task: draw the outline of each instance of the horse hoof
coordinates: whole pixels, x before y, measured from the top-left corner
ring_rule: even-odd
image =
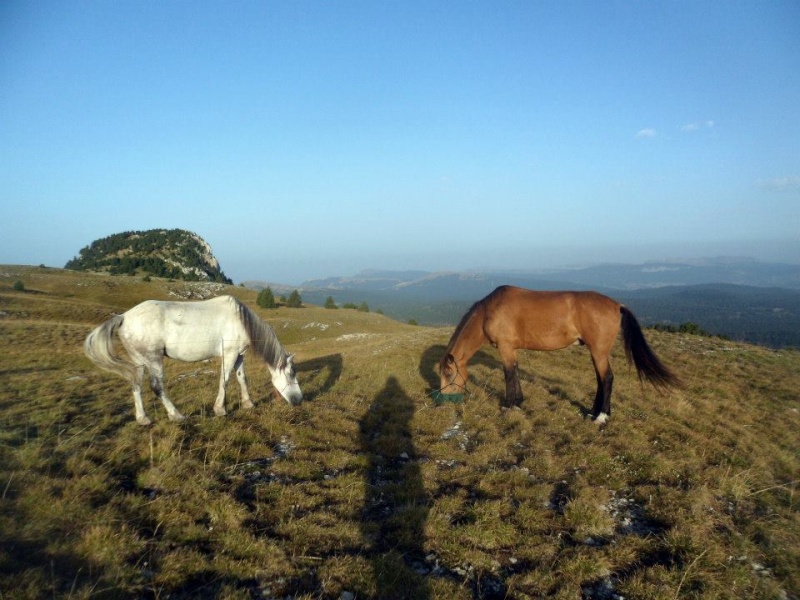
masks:
[[[598,415],[593,419],[596,424],[600,426],[604,426],[608,423],[609,419],[610,418],[608,414],[604,413],[601,413]]]
[[[142,417],[137,417],[137,423],[143,426],[147,426],[151,425],[151,421],[148,417],[144,416]]]
[[[169,415],[169,419],[174,422],[182,422],[186,420],[185,416],[179,413],[175,413],[177,414]]]
[[[241,408],[245,410],[250,410],[254,408],[254,404],[251,402],[252,403],[242,404]]]
[[[216,409],[215,407],[214,411],[215,415],[219,417],[226,416],[227,413],[225,409],[224,408],[220,409]]]

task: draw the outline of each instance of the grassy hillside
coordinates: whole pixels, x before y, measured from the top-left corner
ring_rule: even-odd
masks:
[[[639,385],[617,346],[613,421],[602,431],[586,418],[594,393],[594,376],[586,349],[522,354],[524,402],[520,409],[500,410],[503,380],[495,351],[488,348],[473,359],[471,391],[463,405],[434,406],[426,392],[438,381],[433,371],[452,329],[411,327],[374,314],[316,308],[259,310],[252,291],[237,287],[84,274],[59,270],[0,266],[0,597],[5,598],[589,598],[800,598],[800,424],[800,354],[692,336],[647,332],[651,345],[685,380],[686,388],[665,397]],[[273,397],[265,367],[251,356],[246,361],[255,410],[241,410],[235,381],[229,386],[228,417],[214,418],[211,408],[217,384],[218,363],[168,364],[166,384],[177,406],[189,419],[179,426],[168,421],[164,409],[148,397],[147,409],[155,424],[145,429],[134,422],[132,396],[123,380],[94,368],[82,355],[81,344],[91,327],[147,298],[197,298],[221,293],[234,293],[273,325],[280,339],[297,357],[306,402],[294,408]]]

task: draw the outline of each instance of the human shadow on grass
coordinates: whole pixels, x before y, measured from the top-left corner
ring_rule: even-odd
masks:
[[[388,378],[384,387],[377,395],[360,422],[360,445],[368,460],[365,495],[361,523],[362,531],[367,542],[367,556],[372,567],[379,598],[411,598],[424,600],[430,596],[425,574],[424,527],[429,508],[410,428],[410,423],[414,413],[414,404],[394,376]]]
[[[51,594],[53,598],[79,596],[83,593],[90,594],[105,577],[105,569],[92,564],[75,552],[53,550],[53,539],[46,537],[28,540],[27,536],[5,535],[0,540],[0,552],[3,556],[3,560],[0,564],[0,597],[24,597],[26,593],[36,589],[37,584],[28,583],[28,589],[14,586],[13,582],[40,582],[38,591],[42,593],[42,597]]]

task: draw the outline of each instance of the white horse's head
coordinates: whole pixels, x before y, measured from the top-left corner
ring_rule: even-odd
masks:
[[[296,372],[293,361],[293,355],[288,355],[286,359],[281,361],[276,369],[270,368],[272,382],[274,387],[287,402],[292,405],[298,405],[302,402],[303,396],[297,380]]]

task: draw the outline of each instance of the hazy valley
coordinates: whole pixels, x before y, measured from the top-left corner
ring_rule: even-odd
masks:
[[[403,321],[414,319],[417,323],[429,325],[454,325],[473,302],[485,296],[499,285],[506,284],[541,290],[574,289],[594,289],[610,295],[632,308],[645,325],[679,325],[691,321],[712,334],[773,347],[800,347],[800,266],[757,262],[749,259],[718,258],[693,261],[606,265],[582,268],[525,272],[512,271],[502,272],[435,273],[417,271],[367,271],[351,277],[336,277],[306,282],[298,287],[307,301],[322,305],[329,295],[338,303],[367,303],[369,307]],[[280,290],[285,286],[249,280],[244,284],[257,290],[269,284]]]

